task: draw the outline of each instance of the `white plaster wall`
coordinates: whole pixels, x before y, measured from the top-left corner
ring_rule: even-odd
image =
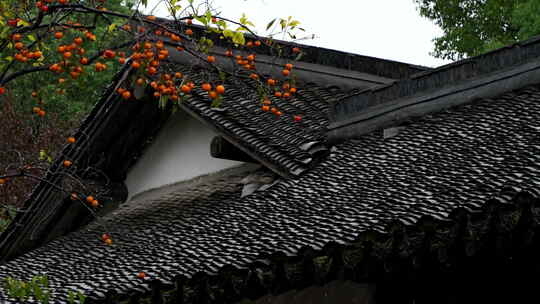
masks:
[[[213,158],[210,154],[210,145],[212,138],[217,135],[206,126],[183,111],[180,111],[171,116],[154,141],[129,172],[126,180],[129,196],[128,200],[136,194],[152,189],[182,181],[189,180],[195,177],[215,172],[243,164],[239,162]]]

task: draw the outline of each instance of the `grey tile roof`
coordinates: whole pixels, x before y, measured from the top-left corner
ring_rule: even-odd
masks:
[[[515,193],[526,191],[533,197],[540,198],[540,87],[530,87],[495,98],[452,109],[411,122],[396,136],[384,139],[380,131],[337,145],[327,159],[301,177],[281,181],[271,188],[240,199],[240,177],[234,177],[190,190],[171,194],[154,201],[141,202],[134,206],[128,204],[103,219],[115,237],[115,246],[104,246],[98,238],[104,228],[95,223],[80,231],[58,239],[0,267],[0,278],[10,275],[27,278],[36,273],[48,273],[59,299],[70,288],[83,289],[95,297],[104,297],[107,289],[121,294],[133,290],[150,290],[148,284],[136,278],[136,272],[145,271],[151,278],[170,283],[179,275],[191,277],[201,272],[217,273],[227,264],[242,268],[278,252],[292,256],[307,248],[322,249],[330,243],[351,244],[372,230],[384,234],[396,221],[412,228],[423,217],[433,218],[438,222],[450,221],[449,216],[456,210],[482,213],[491,205],[510,205]],[[403,248],[421,246],[413,238]]]

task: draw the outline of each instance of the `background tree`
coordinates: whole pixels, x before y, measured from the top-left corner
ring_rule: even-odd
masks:
[[[435,46],[433,55],[439,58],[457,60],[467,57],[478,55],[497,48],[540,34],[540,1],[535,0],[413,0],[417,3],[420,14],[435,22],[444,32],[443,36],[434,39]]]
[[[47,73],[33,73],[25,77],[16,77],[10,85],[11,99],[18,101],[13,103],[14,110],[20,113],[32,108],[36,100],[30,98],[32,92],[38,93],[41,100],[46,103],[48,112],[57,114],[60,120],[67,124],[57,126],[63,129],[72,127],[84,114],[88,112],[98,99],[102,89],[109,82],[118,66],[105,70],[97,77],[89,71],[82,73],[80,79],[76,82],[69,82],[64,85],[73,88],[68,90],[63,90],[57,83],[51,82],[51,75]],[[94,25],[91,14],[78,14],[77,18],[80,24],[92,24],[92,29],[97,38],[99,43],[86,43],[84,48],[87,54],[96,54],[100,47],[111,43],[111,38],[119,38],[107,34],[108,26],[111,19],[97,18]],[[24,9],[32,5],[32,2],[10,1],[0,1],[0,6],[3,12],[0,16],[0,24],[5,26],[0,33],[0,37],[5,38],[9,31],[8,23],[11,17],[24,10],[30,20],[36,17],[41,10]],[[52,41],[43,42],[39,49],[44,55],[44,60],[33,63],[35,65],[47,63],[47,56],[61,44],[60,38]],[[107,0],[107,10],[129,14],[130,8],[123,0]],[[11,48],[5,47],[0,50],[0,69],[14,60]],[[63,40],[73,39],[75,34],[63,31],[66,35]],[[37,3],[42,2],[47,6],[55,3],[52,1],[34,1]],[[9,7],[15,3],[19,3],[17,11]],[[67,76],[66,80],[71,80]]]

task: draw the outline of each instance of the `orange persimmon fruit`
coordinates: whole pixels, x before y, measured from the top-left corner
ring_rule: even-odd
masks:
[[[217,86],[216,87],[216,92],[221,95],[225,93],[225,87],[223,85],[219,85]]]

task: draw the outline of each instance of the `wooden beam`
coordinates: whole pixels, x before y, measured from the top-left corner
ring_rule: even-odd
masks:
[[[217,136],[212,139],[210,148],[212,157],[217,158],[230,160],[244,162],[255,163],[259,163],[246,153],[235,146],[221,136]]]

